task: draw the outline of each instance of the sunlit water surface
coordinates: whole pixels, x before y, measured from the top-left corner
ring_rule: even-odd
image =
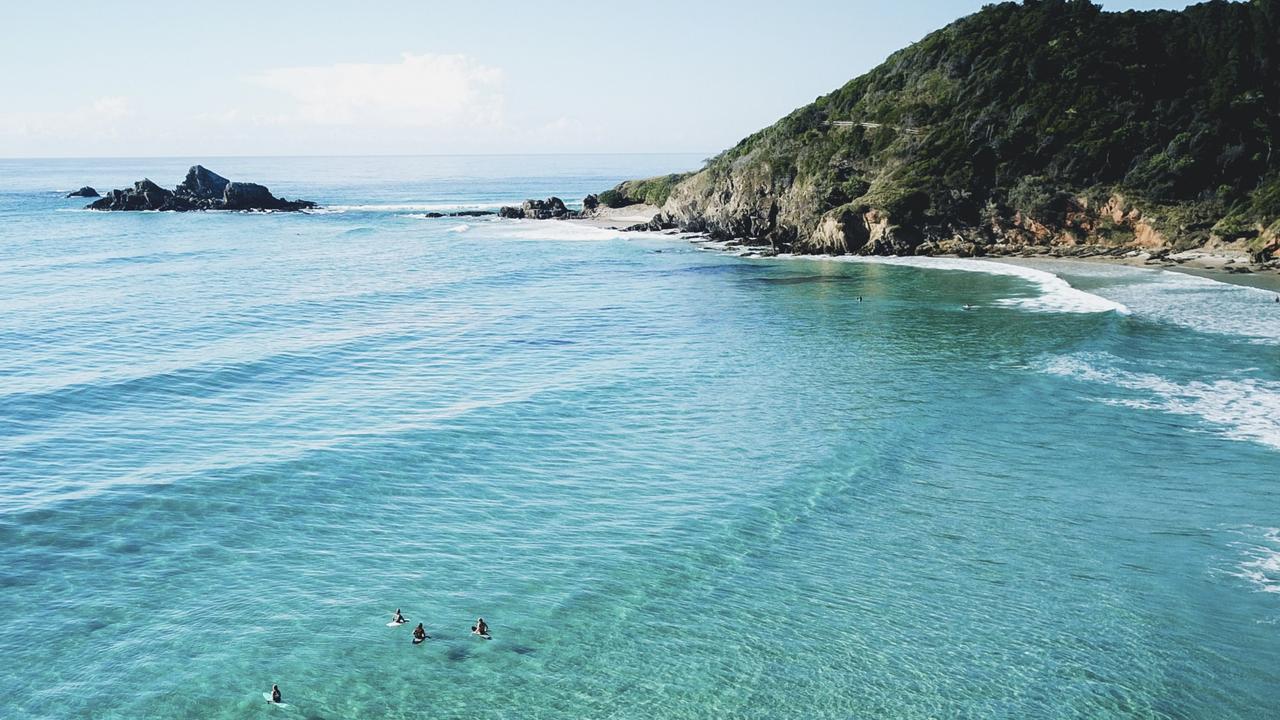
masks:
[[[696,156],[221,160],[212,169],[328,205],[321,214],[88,213],[57,193],[86,183],[117,188],[145,175],[172,186],[194,160],[0,161],[0,716],[18,718],[709,718],[1276,718],[1280,712],[1280,314],[1268,293],[1160,271],[1049,262],[1032,270],[965,260],[886,262],[736,258],[675,238],[530,222],[422,215],[556,194],[572,200],[628,177],[697,167]],[[386,623],[397,606],[433,636],[420,647]],[[290,708],[269,708],[261,695],[277,682]],[[468,633],[477,615],[490,622],[491,642]]]

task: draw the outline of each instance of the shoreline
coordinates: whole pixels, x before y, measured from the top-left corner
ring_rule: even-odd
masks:
[[[1183,273],[1228,284],[1252,288],[1280,294],[1280,268],[1259,266],[1238,255],[1218,254],[1201,250],[1193,250],[1165,257],[1175,258],[1152,261],[1149,253],[1137,251],[1118,256],[1108,255],[1071,256],[1051,253],[1019,255],[974,256],[965,258],[1030,267],[1033,263],[1023,263],[1019,261],[1048,260],[1089,264],[1118,265],[1142,269]],[[564,221],[582,226],[626,232],[627,225],[646,221],[646,212],[659,210],[654,206],[633,206],[605,209],[588,218],[575,218]],[[704,234],[673,230],[652,233],[748,258],[770,257],[759,247],[735,240],[723,241],[715,240]],[[927,257],[964,258],[957,254],[940,254]],[[826,257],[842,257],[838,255],[812,255],[816,259]],[[1233,272],[1227,267],[1241,267]]]
[[[1280,268],[1260,266],[1237,255],[1221,254],[1196,249],[1175,255],[1167,256],[1175,260],[1150,261],[1150,254],[1142,253],[1119,256],[1099,256],[1075,257],[1055,255],[1031,256],[1008,256],[999,259],[1046,259],[1109,265],[1120,265],[1138,268],[1176,272],[1205,278],[1229,284],[1255,288],[1280,293]]]
[[[982,259],[1030,267],[1038,260],[1073,263],[1132,267],[1139,269],[1179,273],[1203,278],[1226,284],[1252,288],[1270,292],[1280,295],[1280,272],[1264,269],[1246,273],[1225,271],[1219,267],[1211,267],[1170,264],[1150,264],[1129,261],[1125,258],[1107,257],[1066,257],[1045,255],[1043,256],[1000,256],[970,259]]]

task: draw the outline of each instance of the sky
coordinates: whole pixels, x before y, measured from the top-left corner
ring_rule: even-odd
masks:
[[[0,24],[0,157],[117,157],[614,152],[688,152],[712,154],[879,64],[889,54],[985,4],[988,0],[783,0],[607,2],[466,2],[311,1],[123,2],[62,0],[12,3]],[[1184,8],[1187,1],[1121,0],[1102,3],[1106,10]]]

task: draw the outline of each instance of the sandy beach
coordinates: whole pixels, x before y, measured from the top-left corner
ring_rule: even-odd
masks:
[[[590,218],[576,218],[568,221],[576,224],[603,229],[622,229],[640,223],[648,223],[661,209],[655,206],[644,204],[637,204],[617,208],[599,207]]]

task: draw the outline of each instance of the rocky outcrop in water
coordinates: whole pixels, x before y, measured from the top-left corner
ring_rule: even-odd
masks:
[[[263,211],[296,211],[317,207],[314,202],[276,197],[264,186],[253,183],[234,182],[199,165],[190,168],[184,180],[171,192],[148,179],[136,182],[132,188],[112,190],[109,194],[88,205],[88,209],[118,211],[187,211],[210,210]]]
[[[225,192],[231,181],[199,165],[189,168],[186,178],[174,189],[177,194],[192,198],[206,200],[215,200],[224,196]]]
[[[421,217],[432,218],[455,217],[477,217],[492,216],[498,213],[494,211],[484,210],[462,210],[460,211],[454,211],[445,213],[432,211],[423,213]]]
[[[82,197],[83,198],[96,198],[101,196],[96,189],[90,186],[84,186],[79,189],[68,193],[65,197],[70,198]]]
[[[498,213],[500,217],[514,219],[565,219],[577,216],[574,212],[569,210],[561,199],[553,196],[545,200],[538,200],[532,199],[524,201],[520,207],[505,206],[501,208]]]

